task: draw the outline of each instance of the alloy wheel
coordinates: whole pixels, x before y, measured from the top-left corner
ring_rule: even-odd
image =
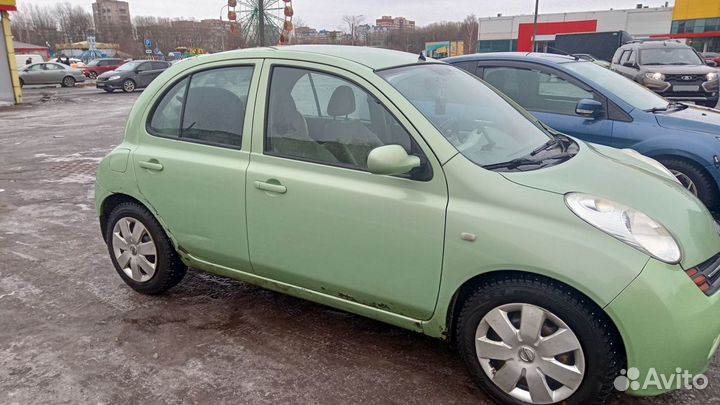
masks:
[[[89,73],[89,77],[92,79],[97,79],[97,75],[98,76],[96,72],[92,71]]]
[[[64,86],[67,87],[73,87],[75,84],[75,80],[71,77],[67,76],[69,77],[64,78],[63,83]]]
[[[126,92],[133,92],[135,89],[135,83],[130,80],[128,80],[123,83],[123,87]]]
[[[143,283],[152,279],[155,274],[157,266],[157,249],[154,240],[145,226],[137,219],[130,217],[125,217],[117,221],[113,229],[112,240],[111,242],[113,251],[117,264],[128,277],[137,282]]]
[[[550,311],[535,305],[520,303],[513,303],[497,307],[487,313],[479,323],[475,336],[475,346],[480,365],[488,378],[500,389],[512,397],[524,402],[535,404],[546,404],[560,402],[568,398],[576,392],[582,383],[585,373],[585,358],[579,339],[566,323]]]
[[[672,173],[685,188],[694,195],[698,197],[698,192],[697,187],[693,180],[686,174],[682,172],[675,170],[671,170]]]

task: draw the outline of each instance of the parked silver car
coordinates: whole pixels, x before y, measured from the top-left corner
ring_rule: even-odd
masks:
[[[69,66],[60,63],[52,62],[45,62],[43,63],[36,63],[28,65],[21,69],[19,76],[21,86],[27,85],[48,84],[59,84],[65,87],[72,87],[79,82],[85,82],[86,78],[80,70],[73,69]]]

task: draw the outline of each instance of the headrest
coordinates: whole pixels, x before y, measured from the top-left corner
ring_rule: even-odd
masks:
[[[328,104],[327,111],[328,115],[335,117],[347,116],[356,111],[356,105],[355,96],[353,90],[348,86],[339,86],[334,92]]]

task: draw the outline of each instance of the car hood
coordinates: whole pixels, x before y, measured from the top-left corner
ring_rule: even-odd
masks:
[[[578,141],[581,151],[572,159],[560,165],[534,171],[522,172],[500,173],[509,180],[521,185],[559,194],[574,192],[586,193],[611,200],[643,212],[664,225],[675,237],[681,246],[683,253],[682,264],[688,268],[700,264],[720,252],[720,236],[712,215],[699,200],[688,192],[680,185],[651,166],[626,154],[620,150],[598,145],[592,145]]]
[[[656,118],[659,125],[664,128],[682,131],[695,131],[704,132],[714,136],[720,136],[720,111],[704,107],[690,106],[683,110],[674,111],[669,113],[657,113]]]
[[[101,78],[108,78],[111,76],[118,74],[118,75],[122,73],[121,72],[117,72],[113,70],[111,71],[105,72],[99,75],[98,77]]]
[[[642,67],[643,71],[652,72],[656,72],[664,74],[705,74],[713,72],[717,72],[717,69],[706,65],[643,65]]]

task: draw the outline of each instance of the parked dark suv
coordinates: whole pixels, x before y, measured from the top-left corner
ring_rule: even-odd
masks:
[[[116,90],[122,90],[128,94],[139,88],[145,88],[164,71],[171,66],[170,63],[162,61],[155,61],[135,60],[125,64],[112,71],[101,74],[97,79],[96,87],[110,93]]]
[[[649,88],[667,99],[681,101],[693,101],[700,105],[714,108],[718,103],[719,82],[717,69],[708,66],[706,62],[693,48],[679,42],[670,40],[660,41],[633,42],[619,48],[613,58],[611,69]]]

